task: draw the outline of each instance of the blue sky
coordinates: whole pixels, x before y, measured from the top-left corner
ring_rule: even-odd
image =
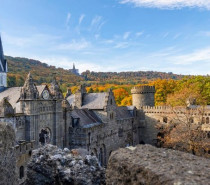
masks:
[[[24,57],[36,59],[58,67],[71,68],[74,61],[80,72],[87,70],[95,71],[154,71],[171,72],[179,74],[210,74],[210,0],[103,0],[0,0],[0,32],[2,36],[4,51],[6,55]]]

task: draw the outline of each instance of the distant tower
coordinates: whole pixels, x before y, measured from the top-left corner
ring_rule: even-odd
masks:
[[[154,86],[141,86],[139,87],[135,87],[131,89],[132,99],[133,106],[134,106],[138,109],[142,109],[143,106],[154,106],[154,102],[155,88]]]
[[[7,73],[8,71],[7,66],[7,62],[5,58],[4,57],[3,48],[1,39],[1,35],[0,38],[0,92],[4,90],[7,86]]]
[[[74,74],[79,76],[79,70],[75,68],[75,64],[73,62],[73,68],[68,70],[70,71],[70,72]]]

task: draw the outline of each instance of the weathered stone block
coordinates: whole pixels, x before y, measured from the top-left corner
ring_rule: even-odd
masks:
[[[127,185],[131,184],[134,185],[140,184],[159,185],[163,185],[161,184],[170,185],[181,185],[194,184],[198,185],[209,184],[210,160],[192,155],[187,153],[166,149],[160,148],[156,148],[150,145],[139,145],[135,147],[120,149],[112,153],[108,163],[108,167],[106,173],[106,181],[107,185],[118,185],[116,184]]]

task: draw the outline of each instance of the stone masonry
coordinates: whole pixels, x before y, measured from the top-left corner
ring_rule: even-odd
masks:
[[[210,160],[199,157],[186,153],[173,150],[165,149],[161,148],[157,148],[150,145],[139,145],[136,147],[131,147],[117,150],[112,153],[109,159],[108,166],[106,173],[106,181],[107,185],[114,185],[118,184],[125,185],[137,185],[141,184],[158,185],[201,185],[205,185],[209,184],[210,174],[209,176],[210,166]]]

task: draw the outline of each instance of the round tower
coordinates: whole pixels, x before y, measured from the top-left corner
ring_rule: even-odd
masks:
[[[138,87],[135,87],[131,89],[132,98],[132,102],[133,106],[134,106],[138,109],[142,109],[143,106],[154,106],[155,101],[154,103],[155,87],[153,86],[142,86]]]

